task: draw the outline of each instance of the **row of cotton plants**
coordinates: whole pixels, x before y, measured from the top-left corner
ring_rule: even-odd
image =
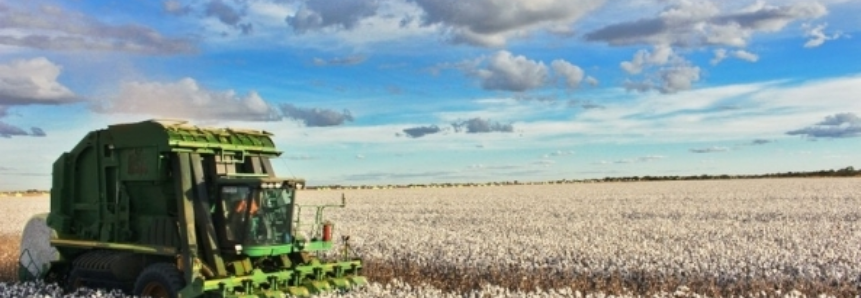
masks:
[[[336,222],[336,234],[351,236],[352,251],[366,260],[366,273],[373,281],[367,288],[340,295],[334,294],[321,297],[741,297],[858,297],[861,267],[861,182],[856,178],[836,179],[795,179],[612,183],[470,188],[347,190],[347,208],[326,209],[326,217]],[[3,199],[0,210],[6,216],[2,232],[8,236],[19,235],[30,214],[48,211],[48,199]],[[54,285],[0,283],[0,297],[54,297],[62,295]],[[341,191],[300,191],[299,204],[340,203]],[[64,297],[121,297],[104,291],[92,290],[69,294]],[[3,263],[14,264],[18,250],[10,245]]]
[[[692,292],[716,295],[738,294],[751,295],[764,291],[771,295],[799,290],[806,294],[828,293],[840,295],[858,294],[861,269],[861,181],[854,179],[791,179],[616,183],[433,189],[367,190],[347,191],[348,208],[328,211],[327,216],[338,224],[337,231],[350,236],[354,251],[369,262],[368,275],[380,280],[397,278],[412,284],[426,284],[449,291],[465,292],[488,284],[525,292],[535,287],[580,288],[585,291],[649,294],[688,286]],[[309,192],[300,193],[300,203],[318,203],[339,198],[340,192]]]
[[[0,235],[20,235],[28,221],[33,215],[40,213],[46,213],[50,211],[50,199],[45,195],[44,197],[0,197],[0,211],[2,215],[2,219],[0,219]]]

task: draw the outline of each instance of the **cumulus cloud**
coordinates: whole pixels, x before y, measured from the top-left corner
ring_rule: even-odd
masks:
[[[490,56],[456,64],[453,68],[459,68],[467,74],[479,78],[482,89],[521,92],[546,86],[554,81],[561,81],[563,86],[568,89],[572,89],[578,87],[584,79],[585,73],[580,67],[564,60],[558,59],[551,62],[551,67],[547,66],[544,62],[530,59],[522,55],[515,55],[510,52],[502,50],[497,52]]]
[[[861,119],[855,113],[838,113],[838,114],[827,116],[823,121],[819,122],[814,125],[804,128],[787,132],[788,135],[798,135],[810,138],[844,138],[861,136]]]
[[[655,46],[654,51],[640,50],[636,53],[631,61],[625,61],[620,64],[621,68],[629,74],[640,74],[644,68],[650,66],[667,64],[674,55],[672,48],[664,45]]]
[[[360,21],[366,18],[376,15],[380,5],[379,0],[343,0],[339,1],[319,0],[308,0],[297,11],[294,15],[286,17],[285,21],[292,27],[294,32],[301,34],[311,31],[321,30],[326,28],[350,30],[357,26]]]
[[[625,88],[630,91],[646,92],[652,90],[658,90],[663,93],[674,93],[683,90],[687,90],[691,88],[694,82],[700,81],[700,68],[691,64],[690,62],[675,53],[671,47],[663,45],[659,45],[654,47],[653,51],[643,50],[637,51],[631,61],[620,62],[620,67],[630,75],[641,75],[643,79],[626,80],[624,84]]]
[[[763,145],[775,142],[773,140],[763,139],[755,139],[748,144],[753,145]]]
[[[584,71],[579,67],[568,62],[564,60],[554,60],[551,64],[554,74],[562,80],[567,88],[571,89],[576,88],[580,85],[584,78]]]
[[[7,6],[0,10],[0,45],[26,47],[47,50],[69,51],[80,50],[126,52],[145,54],[173,54],[194,52],[196,50],[191,40],[183,38],[169,38],[150,28],[135,24],[128,24],[120,25],[104,23],[89,16],[80,13],[68,12],[56,6],[34,6],[26,5],[24,9],[14,6]]]
[[[76,95],[66,87],[57,81],[62,68],[45,58],[35,58],[27,60],[15,60],[5,64],[0,64],[0,105],[59,104],[74,102],[78,100]]]
[[[438,133],[442,130],[436,125],[432,125],[430,126],[422,126],[403,129],[404,134],[410,137],[414,138],[418,138],[426,135]]]
[[[306,126],[315,127],[336,126],[341,125],[348,121],[353,121],[354,119],[350,112],[347,110],[340,112],[328,109],[314,108],[303,108],[297,107],[291,104],[282,104],[280,107],[284,117],[291,118],[303,122]]]
[[[314,58],[313,63],[318,66],[340,66],[355,65],[363,63],[367,58],[362,55],[356,55],[350,56],[337,58],[333,58],[328,60],[320,58]]]
[[[245,35],[251,34],[253,30],[253,25],[249,23],[240,23],[244,14],[240,9],[235,8],[227,4],[221,0],[210,0],[205,7],[205,13],[207,17],[215,17],[222,23],[237,29],[241,31]]]
[[[729,151],[729,148],[725,147],[717,146],[711,146],[713,147],[699,148],[695,148],[689,149],[690,152],[697,153],[711,153],[724,152]]]
[[[461,43],[479,46],[503,46],[512,38],[526,35],[536,30],[546,30],[553,33],[570,32],[568,27],[587,13],[601,6],[606,0],[549,0],[545,1],[517,0],[512,1],[480,0],[463,1],[453,0],[409,0],[422,8],[424,12],[423,21],[424,25],[443,25],[451,35],[450,42]]]
[[[78,97],[70,90],[58,82],[57,79],[61,72],[61,67],[44,58],[36,58],[27,60],[16,60],[0,65],[0,118],[8,117],[9,113],[9,107],[19,105],[54,105],[70,103],[79,101]],[[41,137],[46,136],[44,130],[38,127],[32,127],[29,132],[17,126],[0,121],[0,137],[9,138],[13,136],[32,136]]]
[[[518,91],[518,92],[536,88],[543,86],[549,78],[548,68],[543,62],[531,60],[521,55],[516,56],[507,51],[499,51],[490,57],[486,68],[477,70],[477,75],[481,80],[481,84],[484,89],[493,90]]]
[[[676,0],[655,18],[643,19],[610,25],[585,34],[586,39],[592,41],[601,41],[613,45],[632,45],[636,44],[665,45],[684,47],[696,47],[708,45],[718,45],[740,47],[746,46],[754,33],[763,32],[774,32],[782,30],[785,26],[794,21],[819,18],[828,13],[825,6],[816,2],[796,2],[778,6],[768,5],[761,1],[737,11],[723,12],[713,1],[697,0]]]
[[[478,133],[501,132],[513,132],[513,126],[510,124],[502,124],[498,122],[492,122],[489,120],[478,118],[473,118],[468,120],[457,122],[452,124],[456,132],[464,131],[467,133]]]
[[[659,88],[662,93],[674,93],[678,91],[691,89],[693,83],[699,81],[701,69],[699,67],[687,65],[681,65],[662,69],[659,74],[662,82]]]
[[[836,32],[829,36],[824,31],[828,24],[813,25],[806,23],[801,26],[803,28],[805,37],[809,39],[804,45],[805,48],[809,48],[818,47],[825,43],[826,41],[838,39],[844,36],[842,32]]]
[[[165,83],[157,82],[126,82],[121,84],[118,94],[107,100],[93,103],[93,111],[108,113],[147,114],[159,117],[203,119],[212,120],[218,119],[227,120],[268,121],[280,120],[282,116],[278,114],[277,110],[267,103],[255,92],[250,92],[244,96],[237,95],[234,90],[220,91],[209,90],[199,85],[194,79],[184,78],[178,81]]]
[[[681,57],[675,56],[672,63],[662,62],[668,64],[655,67],[653,70],[643,75],[644,78],[639,80],[626,80],[623,84],[626,90],[632,91],[647,92],[651,90],[656,90],[666,94],[691,89],[694,83],[700,80],[701,69]],[[641,67],[646,64],[642,64],[635,67]]]

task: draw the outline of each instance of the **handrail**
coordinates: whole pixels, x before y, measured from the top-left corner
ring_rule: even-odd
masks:
[[[312,239],[319,238],[318,234],[322,233],[323,217],[323,212],[325,208],[333,207],[344,208],[346,205],[346,198],[342,192],[341,205],[328,204],[324,205],[296,205],[296,214],[292,233],[295,237],[300,232],[304,232],[301,228],[307,227],[311,227],[312,235],[306,235]],[[302,222],[302,208],[316,208],[314,218],[314,222],[309,224]]]

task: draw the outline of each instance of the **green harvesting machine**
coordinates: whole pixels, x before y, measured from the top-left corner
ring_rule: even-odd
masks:
[[[257,130],[197,127],[180,120],[150,120],[142,122],[112,125],[89,133],[70,151],[63,153],[53,165],[50,213],[35,215],[27,225],[22,241],[19,277],[22,281],[41,279],[59,283],[70,290],[82,287],[120,290],[131,295],[158,297],[266,297],[305,296],[323,292],[344,291],[367,284],[360,259],[349,255],[348,237],[342,237],[340,246],[333,238],[333,223],[323,220],[322,211],[328,207],[345,207],[343,195],[340,204],[303,206],[295,204],[296,192],[304,187],[304,179],[276,177],[270,159],[281,154],[275,147],[269,132]],[[41,222],[45,232],[26,236],[33,222]],[[33,246],[41,240],[52,253],[44,258],[45,247]]]

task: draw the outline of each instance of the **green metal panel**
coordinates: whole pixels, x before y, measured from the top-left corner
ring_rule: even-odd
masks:
[[[122,161],[120,164],[120,179],[128,181],[154,180],[159,177],[159,173],[163,170],[159,162],[159,154],[155,145],[146,147],[126,148],[118,150]]]
[[[215,229],[212,222],[212,217],[210,211],[209,196],[203,168],[200,155],[195,153],[189,155],[191,166],[195,196],[193,197],[194,205],[195,221],[199,229],[203,251],[203,256],[206,263],[215,266],[216,276],[225,276],[226,272],[223,260],[219,249],[218,240]]]
[[[181,251],[186,252],[182,255],[181,262],[183,268],[193,268],[194,261],[197,257],[198,247],[195,229],[195,218],[193,200],[194,194],[193,194],[190,162],[188,153],[175,153],[174,158],[173,169],[177,199],[178,223],[179,233],[181,241]],[[192,270],[184,270],[186,283],[191,283],[195,277],[196,273]]]
[[[218,128],[208,128],[189,125],[184,121],[158,120],[152,120],[135,123],[111,125],[108,129],[115,138],[115,148],[135,148],[151,146],[155,146],[159,152],[174,151],[197,151],[203,153],[212,153],[220,151],[244,152],[248,154],[277,156],[282,153],[277,150],[271,138],[272,134],[268,132],[242,129]]]

